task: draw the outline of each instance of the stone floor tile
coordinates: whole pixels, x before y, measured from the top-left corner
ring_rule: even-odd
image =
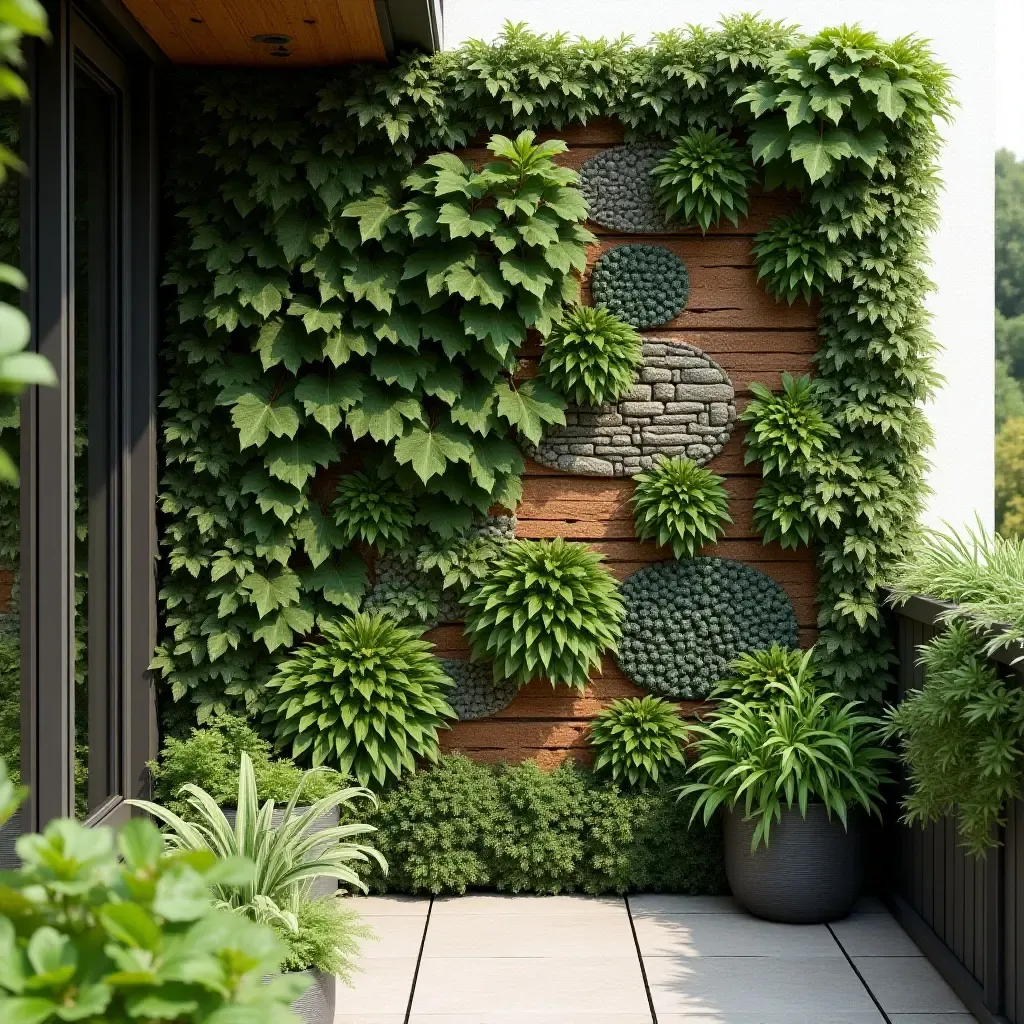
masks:
[[[595,897],[579,895],[532,896],[490,893],[471,893],[463,896],[439,897],[435,898],[432,911],[432,921],[448,916],[485,915],[489,917],[499,917],[507,915],[522,915],[536,918],[575,915],[590,915],[594,917],[616,917],[625,907],[624,899],[616,897]]]
[[[644,1013],[611,1014],[588,1012],[580,1014],[563,1012],[554,1014],[544,1013],[530,1013],[526,1017],[520,1012],[510,1014],[499,1012],[446,1014],[418,1014],[414,1011],[410,1018],[410,1024],[652,1024],[652,1017],[649,1011]]]
[[[365,917],[378,917],[392,915],[426,917],[430,906],[430,897],[396,895],[390,896],[352,896],[347,898],[346,906],[350,906]]]
[[[708,956],[721,957],[766,956],[780,958],[833,957],[844,958],[841,949],[825,925],[791,925],[774,923],[735,914],[650,914],[634,916],[637,941],[643,957],[689,957]]]
[[[930,962],[920,956],[863,956],[852,958],[865,981],[886,1013],[931,1013],[946,1014],[967,1012],[964,1005]]]
[[[340,1013],[335,1016],[333,1024],[405,1024],[405,1013],[397,1014],[373,1014],[361,1013],[354,1015],[347,1013]]]
[[[365,1014],[373,1013],[379,1015],[406,1014],[417,962],[416,956],[378,959],[364,958],[359,961],[359,970],[353,972],[353,988],[338,983],[336,1002],[336,1017],[357,1016],[362,1024]]]
[[[780,1013],[791,1022],[805,1021],[837,1022],[841,1013],[869,1018],[876,1009],[869,995],[846,960],[842,957],[784,958],[759,957],[649,957],[644,962],[654,1006],[660,1022],[664,1015],[678,1014],[718,1019],[727,1024],[744,1017]]]
[[[922,952],[889,913],[861,913],[857,912],[831,925],[832,931],[845,951],[852,957],[863,956],[921,956]]]
[[[412,1016],[421,1018],[436,1014],[485,1016],[499,1011],[505,1015],[545,1013],[566,1018],[570,1013],[582,1017],[589,1013],[645,1015],[649,1008],[638,958],[633,957],[573,958],[438,958],[422,960],[412,1007]]]
[[[968,1013],[926,1013],[922,1014],[889,1014],[891,1024],[977,1024],[976,1018]]]
[[[658,1024],[794,1024],[798,1021],[803,1024],[805,1018],[795,1018],[789,1010],[784,1010],[777,1012],[725,1012],[713,1011],[682,1014],[670,1014],[658,1013]],[[814,1024],[884,1024],[884,1017],[873,1007],[871,1011],[855,1011],[829,1010],[826,1018],[814,1019]]]
[[[740,914],[744,913],[730,896],[693,896],[666,894],[641,894],[628,897],[629,907],[635,920],[638,916],[673,914]]]
[[[424,958],[443,957],[527,957],[531,958],[636,957],[636,947],[624,903],[615,914],[602,915],[597,921],[592,913],[564,913],[510,914],[494,917],[478,914],[458,915],[432,915],[423,954]]]
[[[419,955],[423,939],[426,921],[425,916],[404,916],[388,914],[382,916],[360,915],[363,923],[372,930],[375,938],[361,941],[361,956],[368,959],[382,959],[414,957]]]

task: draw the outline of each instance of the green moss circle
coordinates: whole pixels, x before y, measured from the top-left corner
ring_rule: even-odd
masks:
[[[687,270],[682,260],[668,249],[655,245],[630,244],[615,247],[602,255],[594,266],[590,283],[594,304],[603,306],[636,328],[646,328],[671,322],[685,307],[689,293],[689,279]]]
[[[740,653],[769,647],[773,642],[792,647],[798,646],[798,629],[793,605],[783,588],[768,576],[740,562],[716,557],[699,557],[677,561],[666,561],[643,568],[624,580],[621,591],[627,609],[616,660],[621,670],[641,688],[679,701],[705,698],[717,682],[726,677],[728,664]]]

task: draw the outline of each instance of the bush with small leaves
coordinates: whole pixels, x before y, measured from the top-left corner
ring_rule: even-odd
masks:
[[[416,770],[416,757],[435,761],[438,754],[437,732],[455,715],[444,695],[452,683],[418,631],[402,627],[384,614],[359,614],[323,625],[321,641],[307,644],[280,665],[269,683],[264,723],[271,729],[277,748],[289,748],[292,758],[333,767],[358,779],[362,786],[374,781],[379,784]]]
[[[674,319],[685,307],[689,292],[689,276],[683,261],[666,247],[655,245],[630,244],[616,246],[603,254],[594,266],[590,283],[595,305],[603,306],[630,325],[641,328],[664,324]]]
[[[756,177],[749,152],[737,144],[726,132],[691,128],[687,134],[677,139],[674,147],[657,163],[652,172],[655,200],[664,208],[666,220],[699,225],[704,234],[725,215],[735,226],[748,209],[747,191]]]
[[[297,926],[294,931],[284,926],[276,929],[289,950],[282,966],[285,972],[297,972],[312,969],[339,977],[345,984],[351,986],[360,950],[359,939],[373,939],[373,933],[362,921],[350,901],[342,902],[335,898],[328,897],[300,902],[296,916]]]
[[[692,556],[706,544],[715,542],[724,532],[726,523],[734,522],[728,512],[728,498],[723,485],[724,479],[683,456],[669,458],[661,457],[651,470],[635,476],[636,489],[632,497],[635,532],[639,539],[653,539],[660,545],[670,544],[676,558]]]
[[[635,329],[604,308],[578,305],[566,312],[555,325],[542,350],[540,368],[551,388],[579,406],[597,406],[618,402],[633,387],[635,370],[642,364],[642,345],[640,336]]]
[[[682,748],[686,728],[675,705],[657,697],[649,695],[642,698],[624,698],[615,701],[597,715],[590,727],[590,742],[595,751],[594,772],[610,776],[612,781],[639,789],[646,789],[650,784],[659,782],[674,768],[685,763]]]
[[[410,495],[391,479],[376,477],[364,472],[355,472],[342,477],[338,484],[332,507],[335,522],[341,532],[344,544],[359,541],[374,546],[380,554],[400,548],[408,542],[413,523],[415,505]]]
[[[540,676],[553,683],[585,688],[591,671],[600,669],[601,655],[616,650],[624,611],[615,578],[601,564],[601,557],[584,545],[557,538],[553,540],[521,540],[510,543],[496,559],[491,574],[469,588],[461,600],[466,610],[466,632],[474,660],[492,660],[495,680],[512,680],[521,686]]]
[[[755,236],[753,251],[758,267],[758,280],[763,281],[766,292],[778,299],[785,299],[790,305],[800,297],[809,302],[826,291],[827,286],[840,280],[844,269],[852,263],[851,255],[830,240],[821,224],[821,215],[813,211],[802,211],[795,214],[782,216],[773,221],[767,230]]]

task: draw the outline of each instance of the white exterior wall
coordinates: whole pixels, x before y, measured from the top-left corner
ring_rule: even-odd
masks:
[[[453,49],[469,38],[494,39],[506,19],[527,22],[534,31],[561,31],[592,37],[631,34],[639,44],[656,32],[689,23],[712,25],[724,14],[747,10],[796,23],[806,30],[855,21],[887,38],[915,33],[930,40],[935,54],[958,76],[953,86],[960,105],[955,123],[947,129],[941,167],[946,187],[941,202],[942,224],[932,239],[932,277],[937,287],[929,299],[935,336],[944,349],[936,362],[947,383],[927,408],[935,433],[926,521],[935,526],[944,520],[958,526],[979,515],[990,528],[993,521],[994,230],[993,223],[994,189],[993,156],[997,144],[994,99],[998,86],[994,45],[997,6],[1011,0],[764,0],[725,5],[718,0],[690,0],[686,5],[658,0],[444,0],[444,46]]]

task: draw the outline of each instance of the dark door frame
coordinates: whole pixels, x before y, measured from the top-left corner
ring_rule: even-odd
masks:
[[[26,113],[21,154],[30,168],[23,188],[22,253],[30,287],[25,300],[35,346],[55,365],[59,382],[56,388],[31,389],[23,399],[21,468],[22,774],[32,793],[22,819],[26,830],[38,830],[50,819],[74,814],[74,637],[73,266],[73,86],[76,61],[87,61],[121,92],[122,118],[118,228],[114,242],[119,248],[118,329],[111,334],[118,347],[107,388],[114,409],[116,467],[110,478],[119,514],[109,578],[104,581],[110,609],[111,701],[120,709],[104,755],[115,768],[115,793],[88,816],[89,823],[115,822],[127,816],[124,798],[148,793],[146,762],[156,751],[155,701],[148,668],[155,642],[156,472],[155,448],[158,226],[155,69],[152,52],[140,43],[113,4],[73,4],[67,0],[43,0],[50,19],[51,41],[27,46],[29,82],[33,100]]]

